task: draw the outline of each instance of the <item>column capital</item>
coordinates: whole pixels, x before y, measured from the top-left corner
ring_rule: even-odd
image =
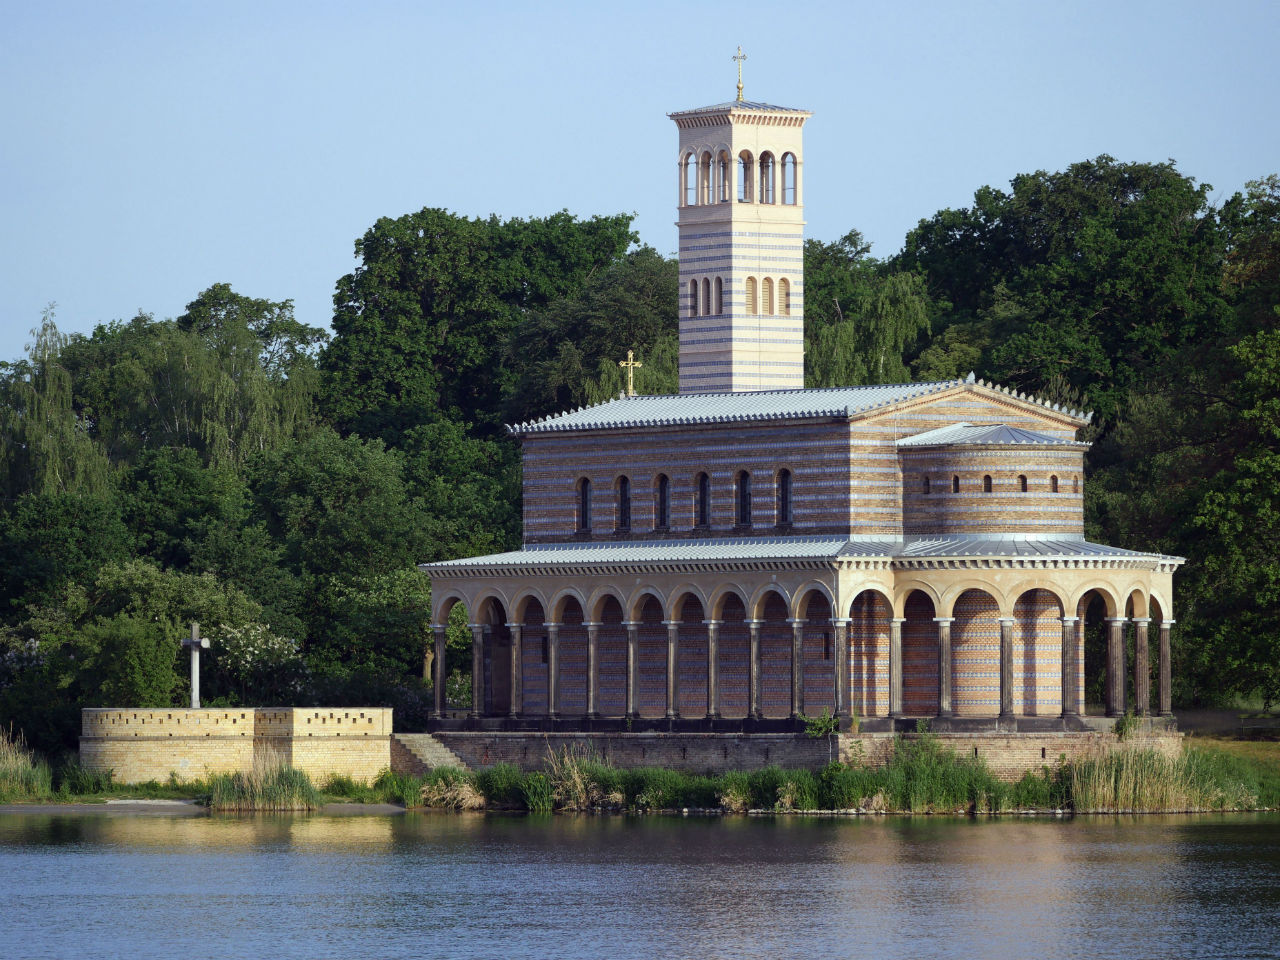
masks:
[[[520,622],[508,622],[504,625],[510,629],[516,629],[521,628],[525,625]]]
[[[742,622],[749,628],[754,627],[758,627],[762,625],[765,621],[757,619],[747,619]]]
[[[932,621],[938,624],[951,624],[956,619],[953,617],[935,617]]]
[[[1063,624],[1068,624],[1078,622],[1081,618],[1074,616],[1064,616],[1060,618]]]
[[[1167,619],[1161,621],[1160,626],[1163,628],[1170,627],[1178,622],[1173,619]]]
[[[889,618],[888,622],[892,625],[896,624],[900,625],[906,622],[906,618]]]
[[[584,621],[581,625],[585,628],[598,628],[603,625],[601,622]]]
[[[682,625],[682,621],[676,620],[663,620],[661,623],[669,629],[672,627],[678,627]]]
[[[1001,625],[1008,624],[1012,625],[1012,624],[1016,623],[1016,618],[1012,617],[1001,617],[997,619]]]
[[[443,633],[447,631],[447,625],[443,624],[433,624],[432,629],[433,633]]]
[[[478,629],[482,629],[489,625],[480,623],[468,623],[468,627],[473,631]]]
[[[621,625],[626,628],[637,628],[643,624],[643,621],[622,621]]]
[[[1105,617],[1104,620],[1108,623],[1121,623],[1121,624],[1129,622],[1129,618],[1125,617]]]
[[[847,626],[852,623],[852,618],[832,618],[831,624],[836,627]]]
[[[798,626],[803,627],[808,623],[807,619],[795,618],[788,618],[785,622],[792,626],[793,628]]]
[[[1150,617],[1146,617],[1144,618],[1131,618],[1131,622],[1135,624],[1141,624],[1143,625],[1148,624],[1152,621]]]
[[[701,622],[705,625],[709,627],[722,625],[723,621],[722,620],[710,619],[705,619]]]

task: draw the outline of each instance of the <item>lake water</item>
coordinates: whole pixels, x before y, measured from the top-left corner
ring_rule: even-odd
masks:
[[[427,814],[374,817],[172,817],[100,814],[0,815],[0,958],[396,958],[935,958],[1280,958],[1280,816],[1242,816],[1046,819],[874,818],[830,820],[797,818],[527,817]]]

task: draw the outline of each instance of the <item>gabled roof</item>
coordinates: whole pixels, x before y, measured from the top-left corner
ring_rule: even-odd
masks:
[[[1078,412],[975,379],[972,373],[966,379],[909,384],[892,384],[827,388],[621,397],[583,408],[507,427],[514,436],[548,432],[773,420],[828,418],[850,418],[912,399],[963,387],[992,391],[1087,423],[1087,417]]]
[[[919,447],[965,445],[1046,445],[1088,447],[1086,443],[1006,424],[978,425],[962,422],[896,440],[898,446]]]

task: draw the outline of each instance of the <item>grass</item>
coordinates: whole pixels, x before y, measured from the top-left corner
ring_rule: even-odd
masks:
[[[305,772],[283,765],[257,767],[248,773],[218,774],[209,778],[208,803],[211,809],[224,812],[266,812],[309,811],[318,808],[322,802],[322,797]]]
[[[10,731],[0,732],[0,802],[31,799],[49,795],[52,791],[52,774],[49,764],[28,748],[20,735],[15,735]]]

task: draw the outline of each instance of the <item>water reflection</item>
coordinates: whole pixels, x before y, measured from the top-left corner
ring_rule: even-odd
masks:
[[[1147,957],[1272,956],[1280,939],[1280,819],[1276,816],[1045,820],[559,817],[411,814],[394,817],[158,817],[0,816],[0,953],[7,957],[154,956],[603,957]]]

